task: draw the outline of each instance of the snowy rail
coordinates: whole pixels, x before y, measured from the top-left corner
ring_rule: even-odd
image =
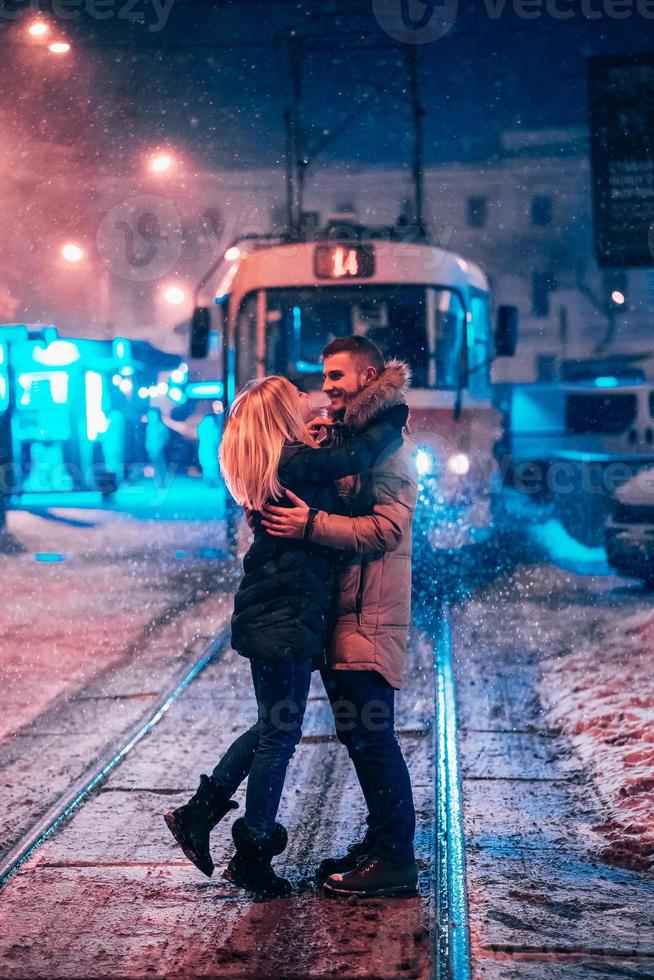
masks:
[[[434,647],[436,688],[435,705],[436,733],[436,832],[435,836],[436,856],[436,944],[434,965],[436,980],[469,980],[471,973],[465,863],[464,835],[457,737],[456,705],[451,646],[451,628],[447,608],[445,604],[440,615]]]
[[[225,629],[205,649],[199,659],[176,680],[171,687],[160,696],[155,704],[151,706],[146,716],[133,725],[121,739],[108,746],[99,758],[94,761],[79,778],[74,781],[6,854],[0,863],[0,889],[34,853],[73,813],[125,758],[128,754],[161,720],[182,692],[209,664],[219,659],[224,653],[229,633]]]

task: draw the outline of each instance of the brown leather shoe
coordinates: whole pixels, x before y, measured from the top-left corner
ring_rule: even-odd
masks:
[[[362,861],[354,870],[341,874],[332,874],[324,884],[324,892],[331,897],[409,897],[417,895],[417,866],[414,862],[407,865],[399,865],[374,856]]]
[[[360,862],[369,856],[372,849],[372,844],[366,837],[364,840],[350,845],[346,854],[339,858],[326,858],[320,864],[315,875],[315,880],[320,884],[324,884],[327,879],[335,874],[342,874],[354,870]]]

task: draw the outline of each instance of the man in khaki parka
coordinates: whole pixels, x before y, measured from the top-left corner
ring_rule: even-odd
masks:
[[[399,896],[416,894],[417,872],[413,849],[415,818],[409,774],[394,731],[394,693],[401,686],[410,620],[411,574],[411,526],[418,492],[411,444],[404,440],[382,453],[371,470],[339,482],[340,515],[311,510],[298,498],[296,507],[270,507],[263,523],[272,535],[299,538],[344,552],[339,567],[327,668],[322,676],[334,713],[338,738],[345,745],[355,767],[368,809],[368,829],[363,841],[352,846],[344,858],[324,860],[318,873],[329,895]],[[341,421],[343,433],[363,430],[381,411],[405,401],[411,373],[402,361],[385,362],[376,344],[358,336],[336,339],[323,351],[325,392],[330,398],[334,418]]]

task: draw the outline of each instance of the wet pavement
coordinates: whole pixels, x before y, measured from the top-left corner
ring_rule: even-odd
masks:
[[[157,727],[59,833],[46,843],[4,889],[0,919],[0,974],[4,977],[123,977],[127,976],[259,978],[356,977],[425,977],[429,975],[431,906],[433,890],[433,788],[431,647],[418,637],[413,645],[409,683],[402,697],[398,724],[414,782],[419,824],[417,843],[421,872],[422,899],[343,903],[320,896],[310,882],[313,869],[324,856],[342,851],[363,829],[364,808],[345,751],[332,741],[328,703],[317,684],[309,704],[305,739],[292,762],[280,819],[289,829],[290,846],[276,865],[294,881],[299,895],[288,900],[257,903],[219,878],[205,879],[180,854],[165,826],[161,814],[190,795],[200,771],[210,769],[230,740],[256,717],[248,695],[248,665],[231,651],[201,674],[182,694]],[[231,855],[229,827],[223,823],[213,834],[213,857],[219,869]]]
[[[219,520],[140,520],[127,513],[59,508],[9,514],[9,527],[21,553],[0,556],[0,572],[3,583],[0,719],[0,862],[22,837],[120,736],[136,725],[166,689],[172,685],[228,621],[233,583],[232,562],[205,557],[209,547],[224,548],[224,523]],[[169,508],[177,508],[180,489],[168,499]]]
[[[289,830],[289,849],[275,864],[297,887],[292,899],[255,903],[219,877],[232,851],[228,820],[213,835],[214,878],[206,880],[181,855],[164,825],[162,813],[185,799],[228,744],[254,717],[247,664],[226,647],[180,694],[158,723],[62,825],[31,856],[0,893],[0,974],[3,978],[224,977],[229,980],[430,977],[434,966],[434,649],[424,623],[434,623],[439,607],[438,582],[425,583],[410,649],[407,685],[399,700],[398,727],[412,776],[417,802],[421,898],[344,903],[324,898],[312,884],[313,869],[324,856],[341,852],[363,832],[363,802],[346,755],[333,738],[329,707],[318,682],[312,690],[303,740],[291,765],[280,817]],[[647,737],[632,721],[627,762],[622,730],[605,733],[596,719],[607,691],[615,720],[632,678],[646,691],[652,599],[630,583],[610,577],[591,555],[582,575],[536,551],[531,560],[504,567],[452,603],[450,613],[457,692],[473,978],[544,980],[654,976],[654,885],[647,848],[618,849],[606,854],[625,797],[640,821],[647,821],[647,785],[638,796]],[[19,719],[0,739],[2,847],[8,849],[86,772],[150,713],[228,621],[235,568],[225,555],[222,522],[206,520],[206,506],[179,519],[179,499],[158,522],[116,511],[11,514],[12,530],[25,546],[23,555],[0,557],[8,573],[2,659],[4,715]],[[596,689],[588,683],[588,655],[614,682]],[[67,556],[63,563],[37,563],[33,554],[41,550]],[[614,785],[612,773],[629,767],[632,778]],[[583,718],[601,733],[592,744]]]

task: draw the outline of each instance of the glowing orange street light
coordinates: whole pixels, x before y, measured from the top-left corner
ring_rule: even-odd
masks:
[[[173,163],[173,159],[168,153],[157,153],[150,158],[150,169],[157,174],[163,174],[167,173],[172,169]]]
[[[48,24],[44,20],[37,19],[31,23],[28,29],[28,33],[33,37],[38,38],[43,38],[48,34],[50,29]]]
[[[48,50],[52,53],[58,55],[62,55],[68,53],[71,49],[71,45],[67,42],[63,42],[54,42],[48,46]]]
[[[70,242],[64,245],[61,250],[62,257],[68,262],[72,264],[78,264],[84,257],[84,251],[78,244]]]

